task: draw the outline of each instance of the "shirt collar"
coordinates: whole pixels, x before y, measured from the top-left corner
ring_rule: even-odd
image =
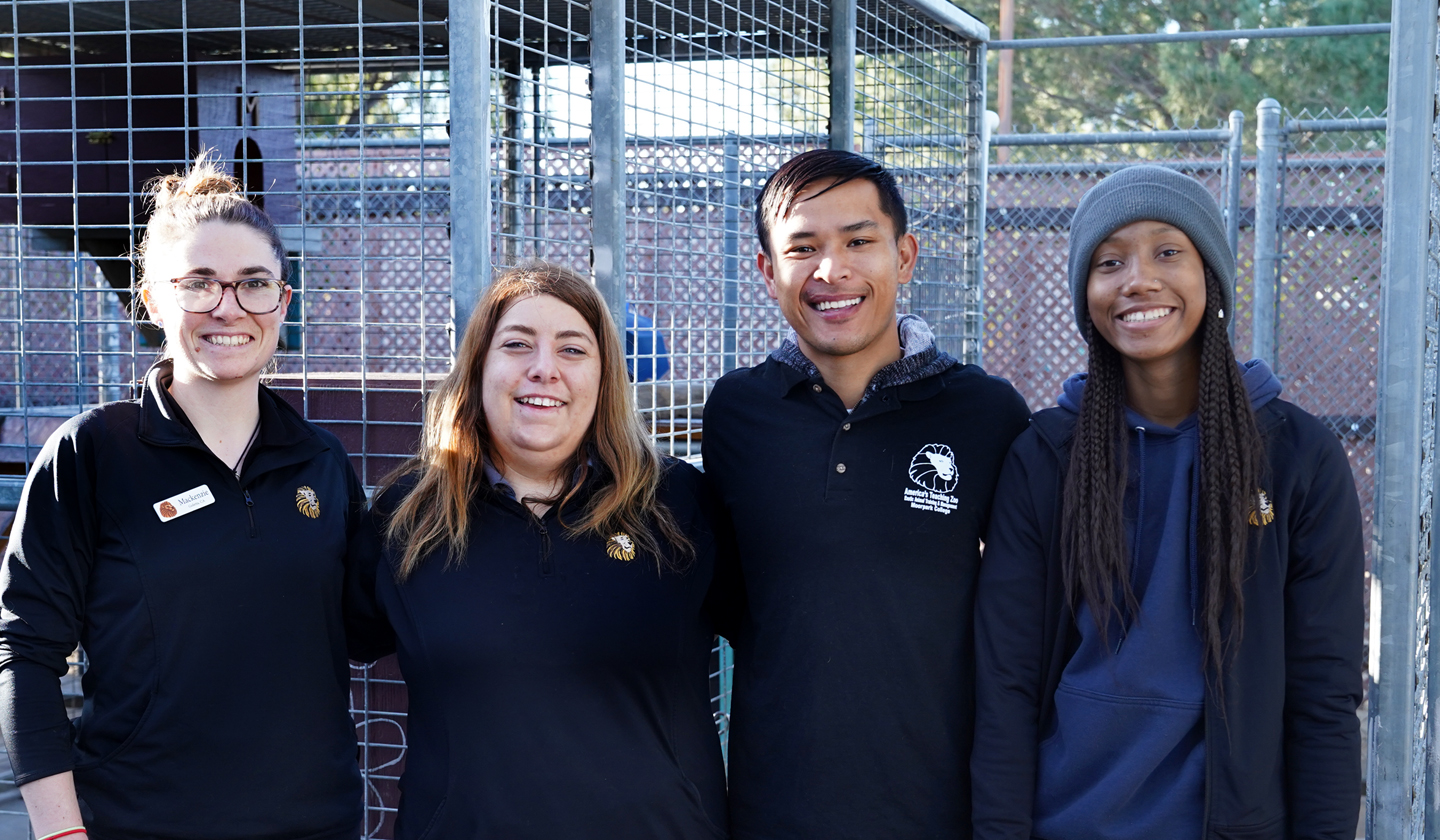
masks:
[[[922,318],[912,314],[899,315],[896,324],[903,353],[902,358],[885,366],[875,373],[861,400],[861,404],[882,389],[910,385],[942,373],[958,363],[953,357],[936,347],[934,334]],[[792,330],[781,346],[771,353],[770,358],[780,363],[781,376],[778,383],[783,393],[788,393],[800,383],[823,378],[818,369],[798,346],[798,335]]]
[[[162,445],[203,445],[191,422],[168,389],[173,379],[173,359],[163,358],[151,366],[143,381],[140,395],[141,411],[139,434],[142,439]],[[282,398],[262,384],[259,388],[260,435],[255,448],[283,448],[306,444],[312,446],[319,445],[309,424]]]
[[[487,460],[483,460],[483,477],[487,484],[496,491],[507,497],[518,501],[518,496],[512,484]],[[592,453],[586,463],[591,469],[592,477],[596,472],[595,468],[596,461]]]
[[[483,468],[484,478],[492,488],[511,499],[517,499],[516,493],[512,485],[494,467],[489,461],[483,461]]]

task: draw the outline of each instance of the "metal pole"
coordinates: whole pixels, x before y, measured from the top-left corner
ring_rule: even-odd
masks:
[[[451,103],[450,126],[451,297],[452,317],[450,331],[453,350],[457,347],[482,289],[489,284],[491,272],[491,175],[489,162],[490,140],[490,40],[489,31],[491,0],[455,3],[449,18]]]
[[[983,40],[974,44],[968,69],[969,75],[967,111],[975,134],[967,144],[966,163],[969,177],[967,225],[968,276],[961,281],[970,287],[966,309],[964,333],[959,346],[961,361],[981,365],[984,341],[984,303],[986,215],[988,203],[988,168],[990,127],[986,83],[987,47]],[[972,346],[966,347],[966,338],[975,340]]]
[[[829,149],[853,151],[855,147],[854,131],[856,114],[855,101],[856,27],[857,19],[856,0],[830,0],[830,27],[829,78],[830,94]]]
[[[521,198],[523,116],[521,102],[521,75],[524,71],[521,61],[517,58],[502,65],[501,79],[502,116],[501,120],[502,134],[500,141],[504,162],[501,174],[501,204],[500,251],[505,265],[514,265],[522,253]]]
[[[1276,362],[1275,347],[1275,304],[1278,263],[1278,157],[1283,137],[1281,129],[1281,108],[1276,100],[1267,97],[1257,105],[1257,153],[1255,227],[1255,249],[1252,306],[1252,356],[1263,360],[1273,367]]]
[[[724,138],[724,235],[722,337],[722,374],[734,370],[738,366],[736,332],[738,323],[739,247],[740,234],[739,227],[739,137],[731,133]]]
[[[1384,131],[1387,127],[1387,118],[1346,118],[1344,119],[1288,120],[1285,126],[1287,132],[1338,132],[1361,131]]]
[[[989,48],[1005,50],[1064,47],[1083,47],[1204,41],[1249,40],[1389,34],[1392,26],[1388,23],[1282,27],[1228,30],[1213,30],[1167,33],[1156,33],[1021,39],[1017,40],[991,40]]]
[[[591,3],[591,79],[592,231],[591,262],[596,286],[608,304],[611,316],[623,336],[625,329],[625,109],[624,96],[626,3],[613,1]]]
[[[1234,109],[1229,115],[1230,135],[1227,151],[1229,176],[1227,183],[1227,243],[1238,262],[1239,254],[1238,246],[1241,208],[1241,183],[1243,178],[1242,163],[1244,121],[1244,112]],[[1228,313],[1232,330],[1234,325],[1234,313]]]
[[[1228,141],[1231,134],[1229,128],[1221,129],[1203,129],[1092,133],[1072,133],[1050,134],[1044,133],[1022,134],[994,134],[991,139],[991,146],[1043,146],[1066,145],[1092,145],[1108,143],[1203,143]]]
[[[998,130],[986,133],[1008,134],[1012,132],[1012,90],[1014,55],[1014,50],[1001,50],[999,54],[997,79],[998,85]],[[999,15],[1000,40],[1012,40],[1014,35],[1014,0],[1000,0]],[[1008,161],[1010,151],[1009,147],[1000,147],[997,153],[997,163],[1003,164]]]
[[[1434,1],[1392,0],[1392,18],[1396,23],[1390,54],[1381,295],[1382,332],[1377,440],[1377,509],[1374,524],[1377,545],[1370,615],[1381,627],[1371,638],[1372,690],[1370,696],[1367,838],[1421,838],[1427,817],[1434,827],[1435,805],[1426,794],[1428,737],[1429,663],[1426,657],[1434,488],[1436,369],[1436,309],[1437,267],[1427,255],[1427,244],[1437,228],[1433,166],[1436,81],[1437,14]]]

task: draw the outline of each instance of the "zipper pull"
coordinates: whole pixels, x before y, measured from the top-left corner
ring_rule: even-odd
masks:
[[[252,539],[258,536],[254,514],[254,504],[248,489],[242,487],[242,492],[245,503],[247,507],[247,517],[249,520],[250,528],[249,535]]]
[[[1126,635],[1122,634],[1117,642],[1114,652],[1115,656],[1119,654],[1124,642],[1126,639]]]

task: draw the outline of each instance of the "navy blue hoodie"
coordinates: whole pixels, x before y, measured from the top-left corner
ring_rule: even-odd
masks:
[[[1159,425],[1127,408],[1125,421],[1129,430],[1128,478],[1124,503],[1126,538],[1130,549],[1131,585],[1141,610],[1127,627],[1115,622],[1102,634],[1088,606],[1082,605],[1076,621],[1082,640],[1064,670],[1054,698],[1056,712],[1039,750],[1034,832],[1041,837],[1147,840],[1189,825],[1188,836],[1199,837],[1204,801],[1204,699],[1203,648],[1196,621],[1199,600],[1197,530],[1198,471],[1194,470],[1199,441],[1197,416],[1192,415],[1175,428]],[[1280,383],[1262,360],[1246,364],[1245,382],[1256,410],[1281,393]],[[1066,381],[1059,406],[1077,416],[1087,376],[1078,373]]]
[[[1145,652],[1159,643],[1145,634],[1185,635],[1189,630],[1189,510],[1182,519],[1147,518],[1137,544],[1153,547],[1139,620],[1109,633],[1110,646],[1123,641],[1100,674],[1079,652],[1093,643],[1093,620],[1072,610],[1065,590],[1060,538],[1061,500],[1076,414],[1062,406],[1037,412],[1011,448],[999,480],[976,595],[976,722],[972,766],[974,833],[976,840],[1069,840],[1074,837],[1201,837],[1207,840],[1349,840],[1354,837],[1361,785],[1358,705],[1361,695],[1364,563],[1360,509],[1344,447],[1326,424],[1278,397],[1268,369],[1253,364],[1245,371],[1267,457],[1259,488],[1265,495],[1243,581],[1244,625],[1228,656],[1223,674],[1205,672],[1199,743],[1183,718],[1165,731],[1126,698],[1154,706],[1186,703],[1200,664],[1194,645],[1182,647],[1172,663]],[[1115,697],[1123,731],[1074,714],[1080,690]],[[1147,512],[1153,495],[1178,497],[1188,507],[1192,484],[1138,481],[1129,514],[1139,509],[1139,487],[1145,487]],[[1157,473],[1162,438],[1147,429],[1145,475]],[[1181,557],[1161,555],[1166,531],[1183,533]],[[1150,743],[1160,736],[1170,737],[1173,756]],[[1192,762],[1204,768],[1200,781],[1186,772]],[[1064,739],[1063,754],[1047,736]]]

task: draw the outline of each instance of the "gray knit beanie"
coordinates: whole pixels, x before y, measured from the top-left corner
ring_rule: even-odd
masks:
[[[1084,195],[1074,213],[1070,232],[1068,273],[1077,327],[1084,336],[1089,315],[1086,294],[1091,258],[1096,247],[1115,230],[1137,221],[1152,220],[1172,225],[1185,233],[1197,249],[1205,264],[1216,276],[1222,288],[1224,318],[1233,318],[1233,300],[1236,270],[1234,257],[1228,245],[1220,208],[1210,192],[1195,179],[1170,169],[1155,165],[1138,165],[1123,169],[1105,178]]]

